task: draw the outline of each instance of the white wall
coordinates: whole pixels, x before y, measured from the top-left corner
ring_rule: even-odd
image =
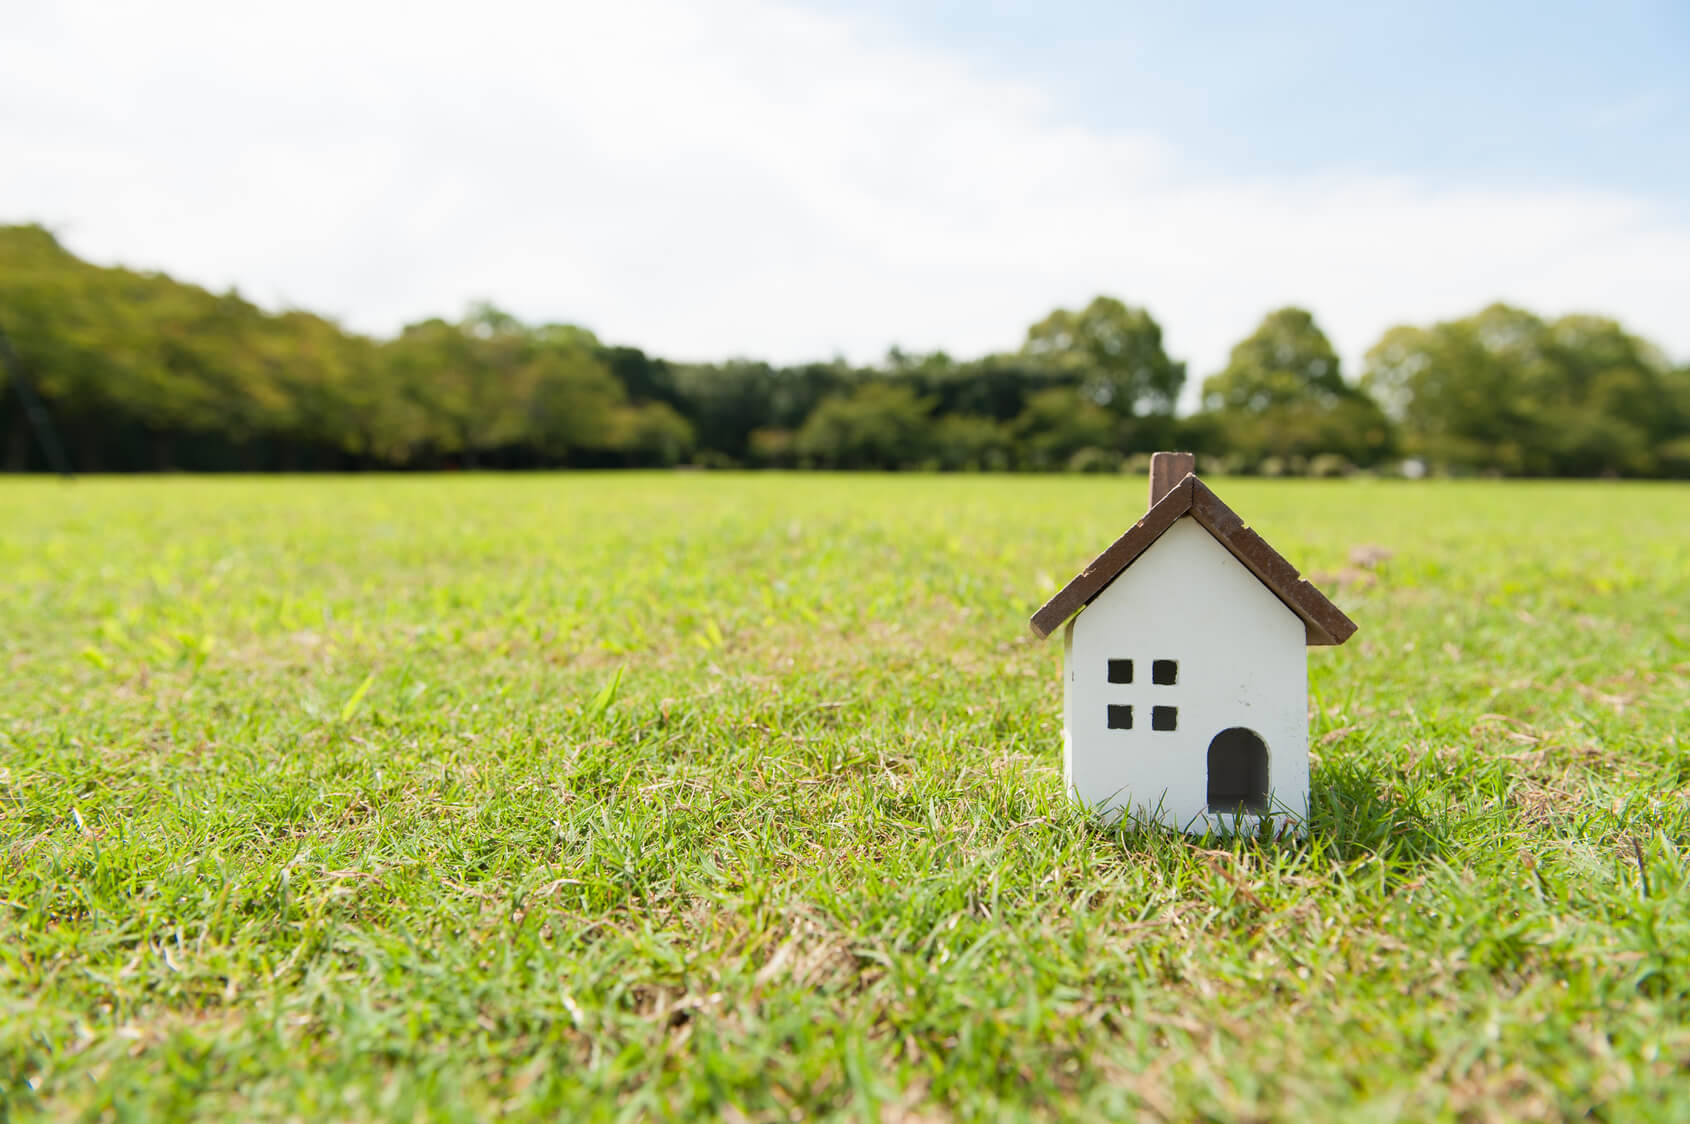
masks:
[[[1307,809],[1307,675],[1304,623],[1189,516],[1183,517],[1069,624],[1065,638],[1065,773],[1070,793],[1113,818],[1128,810],[1137,818],[1197,829],[1232,826],[1233,818],[1207,815],[1207,751],[1213,736],[1233,726],[1251,729],[1267,743],[1275,810],[1284,804],[1299,822]],[[1132,704],[1134,723],[1131,731],[1107,728],[1108,704]],[[1109,659],[1133,659],[1135,676],[1130,686],[1107,682]],[[1152,706],[1177,706],[1178,730],[1167,732],[1151,729]],[[1152,684],[1153,660],[1178,660],[1178,682],[1171,686]]]

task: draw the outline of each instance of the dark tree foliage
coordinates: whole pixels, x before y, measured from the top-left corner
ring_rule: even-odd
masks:
[[[232,292],[220,295],[158,275],[95,267],[77,260],[40,227],[0,228],[0,317],[83,471],[322,469],[680,463],[695,451],[695,432],[678,410],[670,366],[628,348],[607,348],[583,328],[553,324],[528,326],[491,305],[476,305],[457,323],[434,319],[411,325],[390,341],[370,340],[303,311],[268,314]],[[0,395],[0,429],[10,467],[41,467],[14,394]]]
[[[1042,391],[1055,388],[1078,390],[1084,376],[1073,370],[1061,370],[1016,356],[990,356],[963,364],[927,364],[905,371],[892,370],[893,375],[906,378],[919,394],[934,399],[939,416],[958,415],[989,418],[999,422],[1009,422],[1022,414],[1031,398]]]
[[[1161,328],[1147,310],[1101,296],[1080,310],[1058,309],[1029,328],[1020,352],[966,360],[891,351],[880,365],[855,368],[841,361],[780,367],[749,359],[679,365],[565,323],[529,325],[490,304],[474,304],[459,320],[425,319],[384,340],[365,337],[303,310],[267,312],[232,291],[219,294],[160,275],[82,263],[39,226],[0,227],[0,321],[34,393],[0,378],[0,464],[11,471],[49,468],[25,401],[46,414],[78,471],[219,470],[715,466],[1116,472],[1156,448],[1193,447],[1235,470],[1317,472],[1383,464],[1402,451],[1452,471],[1690,476],[1690,369],[1670,367],[1657,351],[1610,320],[1576,315],[1549,322],[1500,304],[1461,321],[1391,329],[1372,351],[1360,385],[1344,379],[1335,350],[1305,310],[1272,312],[1204,385],[1204,411],[1182,419],[1174,411],[1187,370],[1165,352]]]
[[[708,451],[716,463],[739,464],[756,463],[753,435],[796,431],[821,401],[856,384],[860,375],[841,364],[817,364],[781,369],[762,362],[736,360],[721,364],[682,366],[675,371],[679,409],[697,429],[701,448]]]

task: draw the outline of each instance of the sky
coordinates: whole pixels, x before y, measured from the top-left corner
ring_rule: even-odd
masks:
[[[1552,316],[1580,310],[1614,316],[1682,362],[1690,358],[1690,12],[1686,3],[1169,3],[971,0],[617,0],[616,4],[331,0],[241,6],[221,0],[58,1],[10,11],[0,87],[0,222],[41,222],[86,259],[161,271],[273,307],[304,307],[376,335],[486,299],[531,322],[564,321],[673,359],[878,360],[890,347],[968,357],[1017,348],[1032,321],[1103,293],[1149,309],[1197,384],[1269,310],[1292,303],[1311,309],[1355,376],[1367,349],[1388,326],[1462,316],[1500,299]]]

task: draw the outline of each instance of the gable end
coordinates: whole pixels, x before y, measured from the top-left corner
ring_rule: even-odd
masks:
[[[1032,616],[1030,623],[1033,632],[1041,639],[1046,638],[1095,597],[1111,581],[1189,510],[1195,476],[1187,474],[1131,528],[1101,553],[1082,571]]]
[[[1100,554],[1030,618],[1030,627],[1037,637],[1046,638],[1094,598],[1181,517],[1189,514],[1304,622],[1308,645],[1335,645],[1344,643],[1356,630],[1356,625],[1259,535],[1251,529],[1193,474],[1187,474],[1147,511],[1144,517]]]

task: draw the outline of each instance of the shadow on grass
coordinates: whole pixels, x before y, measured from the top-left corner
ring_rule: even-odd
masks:
[[[1382,790],[1375,770],[1358,763],[1348,762],[1319,768],[1311,778],[1308,840],[1322,842],[1324,851],[1342,862],[1373,855],[1410,866],[1448,856],[1453,843],[1443,822],[1423,809],[1417,793]]]
[[[1448,856],[1454,847],[1445,822],[1424,810],[1417,792],[1382,787],[1376,771],[1360,764],[1345,763],[1319,768],[1311,778],[1309,817],[1305,833],[1275,832],[1266,824],[1260,833],[1237,835],[1221,832],[1191,834],[1122,819],[1110,823],[1082,813],[1088,831],[1142,855],[1164,854],[1173,857],[1186,852],[1193,841],[1208,847],[1245,847],[1303,852],[1314,865],[1341,865],[1368,858],[1380,858],[1401,873]]]

